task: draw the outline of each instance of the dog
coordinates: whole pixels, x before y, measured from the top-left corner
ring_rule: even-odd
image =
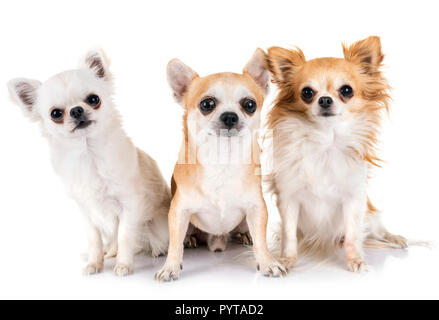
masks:
[[[276,194],[278,207],[282,220],[282,244],[281,261],[287,269],[293,268],[297,261],[298,252],[327,253],[339,246],[345,247],[347,269],[353,272],[367,271],[362,247],[395,248],[407,248],[407,241],[403,237],[390,234],[382,224],[377,210],[367,196],[368,177],[371,169],[380,163],[375,148],[383,114],[389,107],[389,86],[381,71],[383,56],[380,37],[370,37],[349,46],[343,44],[344,58],[321,58],[307,61],[301,49],[290,50],[272,46],[268,51],[267,66],[279,91],[273,106],[268,115],[267,126],[273,135],[273,172],[271,182],[272,191]]]
[[[9,91],[14,102],[19,105],[26,116],[40,124],[43,134],[47,138],[55,171],[62,179],[69,193],[76,201],[85,217],[88,242],[88,263],[84,271],[87,276],[103,271],[104,257],[116,257],[115,275],[124,276],[132,273],[134,256],[141,251],[146,251],[155,256],[166,254],[169,238],[167,224],[167,217],[171,198],[170,191],[155,161],[145,153],[135,147],[122,128],[120,116],[112,101],[113,91],[112,75],[109,70],[109,61],[101,49],[89,51],[82,60],[78,69],[61,73],[44,82],[22,78],[11,80],[8,84]]]
[[[201,77],[194,71],[177,59],[170,61],[167,70],[168,81],[177,102],[184,107],[184,138],[180,151],[180,158],[174,170],[171,190],[173,195],[169,216],[170,240],[167,259],[164,266],[156,275],[156,279],[160,281],[178,280],[182,266],[184,242],[189,224],[207,235],[208,246],[213,251],[224,250],[229,232],[238,233],[242,237],[248,230],[252,238],[255,256],[260,269],[265,275],[277,277],[285,273],[284,267],[274,259],[268,249],[266,241],[266,231],[268,214],[262,191],[259,158],[259,148],[256,144],[257,134],[260,124],[260,112],[266,95],[268,91],[269,73],[265,66],[265,52],[258,48],[244,69],[242,74],[222,73]]]

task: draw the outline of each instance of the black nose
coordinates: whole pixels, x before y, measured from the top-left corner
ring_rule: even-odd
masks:
[[[325,109],[330,108],[333,103],[333,99],[330,97],[321,97],[318,102],[321,107]]]
[[[70,110],[70,116],[75,119],[81,119],[84,115],[84,109],[82,107],[78,106],[79,107],[75,107]]]
[[[239,118],[237,114],[233,112],[226,112],[221,115],[220,119],[225,125],[228,129],[230,129],[237,125]]]

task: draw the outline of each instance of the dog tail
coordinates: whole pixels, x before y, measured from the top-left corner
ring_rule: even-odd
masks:
[[[341,254],[340,250],[344,248],[344,237],[340,235],[333,238],[323,238],[317,235],[305,235],[298,230],[297,236],[298,242],[298,256],[302,257],[315,259],[322,262],[327,261]],[[405,249],[409,247],[416,246],[431,248],[434,246],[431,242],[425,241],[410,240],[398,235],[394,235],[382,229],[379,229],[383,232],[378,232],[367,229],[364,234],[363,247],[365,249]],[[270,246],[271,251],[277,256],[281,256],[281,223],[272,230],[273,237]]]
[[[364,241],[364,248],[375,249],[402,249],[401,245],[399,245],[385,239],[379,239],[369,238]],[[426,241],[421,241],[405,239],[406,247],[404,248],[417,246],[419,247],[423,247],[431,249],[433,246],[432,242]]]
[[[381,220],[381,212],[374,207],[369,200],[368,204],[369,210],[366,216],[366,236],[364,242],[364,247],[374,249],[405,249],[409,247],[416,246],[420,246],[429,248],[433,247],[431,243],[427,241],[423,241],[411,240],[399,235],[395,235],[387,231],[383,224]]]
[[[333,258],[336,252],[343,247],[343,243],[340,237],[331,238],[325,237],[321,238],[321,234],[316,233],[312,235],[305,235],[299,229],[297,232],[297,253],[300,258],[312,258],[323,262]],[[269,243],[270,250],[275,256],[280,257],[282,244],[281,222],[271,229],[272,239]]]

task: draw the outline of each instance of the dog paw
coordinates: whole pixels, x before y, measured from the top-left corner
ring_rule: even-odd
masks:
[[[198,242],[196,237],[187,235],[185,238],[184,243],[184,247],[188,249],[197,248],[198,246]]]
[[[385,240],[386,240],[390,242],[396,246],[401,249],[405,249],[408,248],[408,244],[407,239],[401,236],[397,235],[389,234],[387,234],[384,236]]]
[[[94,264],[89,264],[84,268],[83,273],[85,276],[89,276],[98,274],[102,272],[103,270],[103,264],[99,263],[92,263]]]
[[[114,273],[116,276],[123,277],[127,276],[131,274],[132,274],[133,270],[132,271],[132,266],[127,265],[123,264],[117,264],[114,269]]]
[[[104,259],[116,258],[118,250],[118,245],[117,241],[113,241],[107,245],[104,252]]]
[[[249,246],[253,245],[253,241],[251,236],[249,232],[245,232],[247,233],[236,233],[234,236],[235,241],[236,241],[240,244],[244,245],[245,246]]]
[[[104,259],[108,259],[115,258],[117,255],[117,247],[115,248],[110,248],[109,251],[105,252]]]
[[[157,249],[153,249],[151,253],[152,257],[155,258],[164,257],[167,253],[168,252]]]
[[[117,255],[117,251],[115,252],[111,252],[105,253],[104,258],[104,259],[108,259],[115,258]]]
[[[158,246],[160,247],[152,247],[150,252],[152,257],[155,258],[157,258],[162,257],[167,255],[167,251],[168,249],[167,245],[166,247],[161,246],[163,247]]]
[[[368,270],[368,268],[366,262],[361,258],[356,258],[347,261],[347,268],[350,272],[359,273],[367,272]]]
[[[286,269],[283,265],[276,261],[263,265],[259,264],[258,269],[264,276],[272,278],[278,278],[286,275],[287,274],[287,270]]]
[[[161,270],[157,272],[154,279],[160,282],[168,282],[178,280],[182,269],[182,265],[175,265],[169,266],[171,265],[165,265]]]
[[[280,262],[284,267],[287,271],[294,269],[294,266],[295,268],[297,262],[297,258],[289,257],[282,257],[280,260]]]

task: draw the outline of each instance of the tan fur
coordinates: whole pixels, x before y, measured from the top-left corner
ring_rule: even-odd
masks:
[[[348,104],[349,111],[352,115],[364,113],[368,114],[367,118],[375,124],[370,130],[364,133],[364,147],[366,152],[360,155],[356,154],[374,166],[379,166],[380,159],[376,154],[377,137],[382,119],[382,110],[388,111],[390,98],[389,91],[390,87],[380,70],[384,56],[381,52],[381,47],[378,37],[370,37],[360,44],[356,43],[349,47],[344,44],[343,48],[345,59],[333,58],[322,58],[306,61],[301,49],[293,50],[288,50],[281,48],[273,47],[268,50],[267,66],[273,75],[273,82],[279,86],[279,93],[274,102],[275,107],[271,109],[268,115],[268,128],[275,129],[277,123],[285,117],[291,116],[302,117],[308,121],[312,121],[309,115],[308,107],[300,98],[303,81],[320,75],[324,69],[329,84],[336,78],[348,75],[354,84],[354,88],[360,91],[361,102],[357,104]],[[284,67],[288,74],[280,79],[274,61],[280,60],[293,61],[294,67]],[[372,66],[362,61],[369,59],[370,53],[365,47],[370,48],[379,57]],[[337,88],[330,87],[332,93],[338,96]]]
[[[183,242],[190,223],[203,233],[198,241],[207,242],[210,250],[224,250],[228,233],[233,232],[245,233],[249,230],[253,239],[255,256],[262,272],[267,275],[278,276],[286,271],[269,253],[266,241],[266,231],[268,214],[262,191],[259,156],[260,151],[257,142],[257,136],[252,135],[252,147],[244,151],[254,153],[249,163],[228,164],[200,162],[197,152],[201,152],[197,143],[198,134],[191,131],[189,122],[193,121],[197,126],[214,124],[222,113],[232,111],[239,113],[240,121],[259,128],[259,115],[263,104],[268,76],[268,72],[265,68],[265,53],[258,49],[242,74],[230,73],[220,73],[201,77],[179,61],[172,60],[168,69],[168,78],[178,102],[182,103],[184,108],[183,125],[184,138],[180,151],[179,163],[175,165],[172,181],[173,198],[169,215],[170,245],[166,264],[156,275],[156,280],[163,281],[177,279],[180,272],[183,255]],[[217,108],[207,115],[199,110],[200,102],[206,98],[207,91],[214,88],[222,92],[220,96],[228,101],[223,101],[222,108]],[[233,100],[237,94],[241,98],[241,89],[254,98],[257,105],[257,111],[252,114],[245,113],[242,107],[237,108],[238,102]],[[187,236],[184,242],[190,247],[196,246],[192,238]],[[221,180],[218,186],[216,179]],[[233,201],[233,206],[227,201]],[[209,143],[205,147],[212,147]]]
[[[350,46],[343,45],[344,58],[320,58],[307,61],[302,51],[297,48],[292,50],[276,47],[269,48],[266,63],[279,90],[273,106],[269,113],[267,123],[268,129],[272,130],[274,139],[275,161],[280,157],[283,164],[288,158],[285,151],[298,152],[294,146],[295,141],[286,141],[285,122],[292,118],[299,131],[301,127],[297,124],[302,124],[304,132],[297,143],[311,147],[315,147],[314,140],[308,140],[305,130],[309,128],[308,134],[326,131],[325,122],[315,115],[318,98],[324,95],[332,97],[335,102],[332,106],[339,108],[338,123],[357,123],[360,118],[360,126],[354,127],[355,138],[344,146],[340,141],[337,149],[329,143],[328,150],[336,150],[338,157],[343,157],[345,162],[340,162],[340,170],[346,167],[346,163],[357,166],[360,174],[364,163],[370,168],[379,165],[380,160],[377,155],[376,149],[383,113],[389,110],[389,86],[381,71],[383,56],[379,37],[369,37]],[[345,230],[341,233],[337,226],[332,243],[322,243],[318,235],[304,234],[300,228],[290,236],[285,228],[282,233],[289,238],[283,241],[284,246],[288,242],[288,249],[283,249],[285,257],[288,266],[293,266],[297,258],[297,244],[295,239],[299,238],[299,245],[306,251],[310,249],[317,251],[342,243],[345,247],[348,270],[359,271],[366,267],[361,252],[363,237],[361,228],[362,220],[372,220],[366,239],[371,244],[371,239],[378,239],[381,243],[372,242],[375,247],[386,244],[390,246],[405,247],[405,240],[401,242],[402,237],[391,236],[374,217],[377,210],[368,197],[354,202],[345,205],[350,214],[345,217]],[[282,217],[288,221],[290,228],[298,222],[288,217],[286,208],[292,208],[285,203],[291,200],[281,196],[286,187],[285,180],[281,187],[275,178],[285,174],[288,166],[275,168],[275,172],[271,180],[271,190],[280,198],[279,205]],[[317,177],[307,180],[306,176],[301,178],[305,187],[308,182],[310,188],[314,188],[316,200],[325,199],[325,195],[314,182]],[[302,90],[309,86],[315,93],[311,101],[307,101],[302,98]],[[346,84],[353,88],[353,97],[344,97],[339,89]],[[314,165],[311,160],[312,151],[308,152],[305,165],[310,166]],[[337,169],[332,167],[334,174],[332,184],[341,183],[337,180]],[[294,155],[299,168],[302,161],[299,155]],[[340,127],[336,134],[344,140]],[[332,179],[331,174],[321,178]],[[280,154],[275,153],[281,147],[283,148]],[[293,185],[300,190],[303,185]],[[294,204],[304,200],[294,199]],[[300,243],[304,238],[311,241]],[[296,220],[300,207],[295,212]],[[290,142],[290,149],[284,146]],[[356,178],[362,181],[361,174]],[[314,219],[319,220],[317,214]],[[342,184],[337,186],[343,188]]]

